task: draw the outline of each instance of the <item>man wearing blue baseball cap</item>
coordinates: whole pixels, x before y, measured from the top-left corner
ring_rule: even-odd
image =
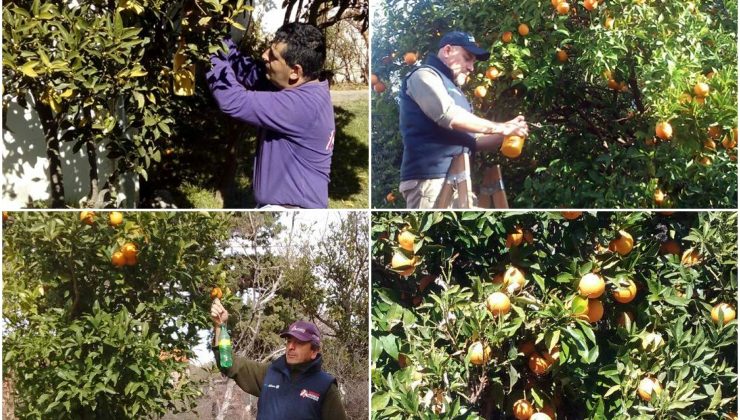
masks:
[[[233,366],[227,369],[219,367],[224,374],[236,381],[237,385],[246,392],[259,398],[257,420],[286,419],[347,419],[338,388],[336,379],[322,369],[321,334],[315,324],[305,321],[295,321],[280,336],[286,339],[285,354],[270,363],[262,363],[241,357],[233,356]],[[220,332],[220,326],[228,321],[228,314],[219,299],[215,299],[211,307],[211,315],[215,328],[213,348],[216,364],[220,360],[217,342]]]
[[[444,183],[453,158],[458,155],[475,151],[497,151],[500,147],[504,137],[509,135],[528,136],[527,124],[522,116],[500,123],[475,116],[472,112],[472,107],[460,88],[474,69],[475,61],[488,59],[490,55],[488,51],[478,46],[473,36],[464,32],[454,31],[446,34],[439,41],[437,54],[427,56],[423,64],[410,72],[402,82],[400,93],[400,127],[404,148],[399,189],[405,199],[408,208],[433,208]]]

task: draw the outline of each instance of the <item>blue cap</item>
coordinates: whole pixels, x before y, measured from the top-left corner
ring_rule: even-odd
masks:
[[[472,35],[468,33],[459,31],[454,31],[446,34],[439,40],[439,48],[442,48],[446,45],[460,46],[475,56],[479,60],[487,60],[490,56],[490,52],[484,49],[479,47]]]
[[[321,338],[320,333],[316,325],[310,322],[305,321],[297,321],[290,325],[289,329],[279,335],[284,338],[290,336],[304,342],[310,342],[316,345],[321,345]]]

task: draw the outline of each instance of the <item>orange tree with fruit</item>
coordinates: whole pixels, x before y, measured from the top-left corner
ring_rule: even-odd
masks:
[[[465,87],[476,114],[499,122],[523,114],[531,125],[530,136],[520,156],[512,159],[499,154],[482,156],[473,164],[479,178],[483,168],[501,162],[511,207],[683,207],[734,208],[737,203],[737,2],[659,2],[638,0],[497,2],[485,0],[474,3],[414,0],[405,2],[378,1],[373,23],[372,72],[384,88],[372,94],[373,207],[392,207],[382,197],[398,188],[402,146],[398,126],[397,96],[401,79],[418,64],[402,60],[406,52],[413,52],[420,60],[437,50],[438,39],[449,30],[469,30],[481,46],[492,52],[489,61],[478,62]]]
[[[133,418],[189,409],[201,392],[195,380],[172,382],[173,371],[183,376],[193,347],[199,342],[198,331],[210,327],[207,310],[213,286],[224,287],[226,273],[218,259],[222,241],[228,238],[228,216],[224,214],[190,213],[50,212],[10,212],[3,222],[3,374],[12,381],[16,415],[23,418]],[[224,299],[232,304],[235,299],[226,289]]]
[[[608,418],[722,418],[737,412],[737,215],[730,213],[586,213],[578,214],[538,213],[515,214],[462,212],[456,213],[374,213],[372,228],[371,377],[373,418],[499,418],[503,419]],[[400,257],[408,264],[398,267],[393,262]]]

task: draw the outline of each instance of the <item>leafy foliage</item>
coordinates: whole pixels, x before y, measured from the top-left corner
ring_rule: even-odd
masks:
[[[223,214],[187,213],[126,213],[124,223],[117,227],[107,226],[107,213],[94,217],[89,225],[79,220],[79,213],[18,213],[4,223],[3,250],[4,303],[3,370],[15,380],[16,414],[22,418],[96,418],[100,417],[131,418],[189,408],[200,392],[196,383],[173,380],[173,374],[182,375],[188,365],[183,360],[192,355],[190,349],[199,342],[198,331],[209,326],[208,314],[203,308],[210,304],[209,291],[221,279],[222,265],[212,264],[221,242],[227,238],[227,219]],[[128,242],[136,243],[138,249],[137,264],[117,267],[111,263],[112,254]]]
[[[564,418],[718,418],[737,409],[737,320],[723,324],[713,321],[709,310],[722,301],[734,306],[737,299],[737,216],[733,213],[586,213],[571,222],[554,213],[425,213],[377,213],[373,215],[372,238],[371,380],[373,418],[511,418],[513,403],[524,397],[539,411],[551,410]],[[601,300],[604,310],[602,320],[591,322],[581,316],[590,303],[578,294],[579,279],[587,273],[598,273],[607,285]],[[512,307],[507,314],[494,316],[486,308],[486,297],[498,290],[508,295]],[[647,402],[637,396],[638,383],[647,376],[661,383],[664,391]],[[607,247],[621,229],[633,236],[634,248],[623,256]],[[405,277],[391,266],[392,257],[399,254],[419,258],[413,272]],[[469,347],[479,340],[492,349],[490,359],[480,366],[472,363]],[[494,279],[512,266],[523,270],[525,281],[521,288]],[[618,303],[612,293],[631,279],[636,285],[636,297],[628,303]],[[546,370],[536,375],[526,354],[547,356]],[[413,249],[403,248],[396,238],[401,230],[416,234]],[[507,235],[519,229],[524,235],[519,246],[507,245]],[[644,342],[650,333],[659,334],[664,343],[646,346]],[[666,253],[668,241],[676,241],[681,249]],[[696,250],[697,259],[685,258]]]
[[[730,145],[737,137],[737,1],[688,2],[654,2],[639,0],[606,0],[589,12],[581,2],[570,4],[570,12],[560,16],[549,1],[502,2],[493,0],[454,3],[431,0],[416,0],[407,2],[380,2],[373,23],[372,70],[387,87],[386,91],[373,94],[373,207],[393,207],[383,200],[387,193],[397,188],[401,149],[396,98],[401,78],[413,68],[401,59],[407,51],[417,52],[420,58],[437,52],[437,40],[448,30],[469,30],[480,44],[492,53],[489,61],[479,62],[466,87],[471,98],[475,86],[487,86],[488,96],[472,100],[476,114],[500,122],[521,114],[533,125],[522,155],[514,161],[497,155],[481,157],[476,164],[479,179],[483,168],[501,162],[511,206],[529,208],[572,207],[626,208],[662,206],[684,208],[734,208],[737,203],[737,148],[719,145],[725,137]],[[662,141],[655,138],[656,123],[668,120],[673,128],[672,141]],[[706,82],[711,90],[704,100],[694,92],[694,85]],[[656,205],[653,194],[659,187],[669,199]],[[486,70],[493,65],[501,73],[495,80],[485,77]],[[516,30],[521,23],[529,26],[528,34],[522,37]],[[502,34],[513,31],[512,41],[504,42]],[[558,51],[565,52],[564,61],[557,59]]]

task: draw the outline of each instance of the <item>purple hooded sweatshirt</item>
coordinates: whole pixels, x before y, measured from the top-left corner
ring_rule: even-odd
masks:
[[[255,199],[259,205],[273,204],[306,208],[328,208],[328,189],[331,159],[333,150],[335,127],[333,110],[327,81],[311,81],[294,88],[278,90],[266,79],[264,67],[253,59],[240,54],[231,40],[227,40],[228,55],[216,54],[211,57],[212,68],[207,75],[208,84],[222,112],[232,117],[260,128],[258,148],[254,166],[253,187]]]

